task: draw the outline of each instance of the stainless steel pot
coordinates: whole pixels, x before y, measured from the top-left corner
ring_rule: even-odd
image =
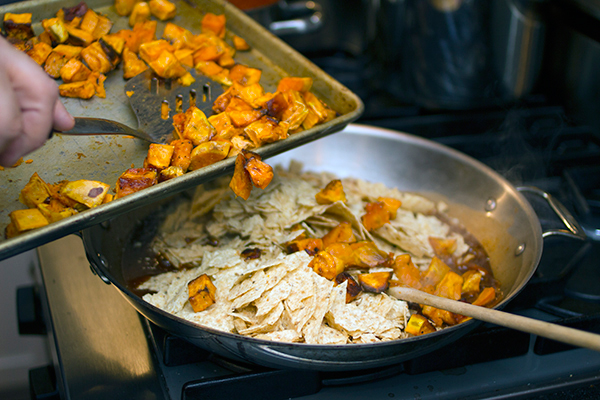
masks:
[[[577,224],[561,206],[542,193],[566,225],[565,229],[542,232],[538,218],[528,202],[517,189],[492,170],[463,154],[433,142],[402,133],[358,125],[349,125],[344,131],[277,156],[269,160],[270,165],[287,165],[291,159],[303,161],[307,170],[335,172],[339,177],[352,176],[378,182],[404,190],[424,193],[449,202],[451,216],[458,217],[481,242],[489,254],[495,277],[500,280],[505,297],[498,307],[502,307],[516,295],[532,276],[541,257],[544,236],[558,234],[582,238],[583,234]],[[271,342],[222,332],[198,326],[173,316],[144,302],[126,287],[129,265],[122,263],[123,253],[131,241],[131,233],[145,217],[156,213],[161,204],[153,204],[82,232],[87,255],[93,269],[106,283],[114,285],[139,312],[159,326],[201,347],[226,357],[271,367],[322,370],[351,370],[373,368],[396,363],[428,353],[457,339],[476,327],[474,320],[430,334],[397,341],[355,345],[314,345]]]

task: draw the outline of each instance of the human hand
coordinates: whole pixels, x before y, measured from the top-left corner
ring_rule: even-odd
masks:
[[[57,83],[49,77],[41,67],[26,54],[16,49],[4,39],[0,37],[0,165],[8,167],[14,165],[20,157],[35,150],[44,144],[53,130],[64,131],[72,129],[74,125],[74,119],[68,112],[60,100]]]

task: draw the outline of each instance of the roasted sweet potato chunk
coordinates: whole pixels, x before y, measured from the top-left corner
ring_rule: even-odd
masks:
[[[415,336],[419,336],[425,334],[435,332],[435,328],[431,324],[427,318],[421,315],[417,314],[413,314],[410,318],[405,329],[406,332]]]
[[[188,283],[188,299],[195,313],[196,312],[200,312],[205,310],[215,302],[216,288],[208,275],[204,274]]]
[[[209,32],[213,33],[219,37],[223,38],[225,35],[225,31],[226,19],[225,15],[217,15],[209,12],[204,15],[201,22],[201,26],[202,32]]]
[[[22,40],[26,40],[34,37],[34,33],[31,25],[32,21],[32,13],[5,13],[3,20],[4,30],[6,33],[7,37],[14,38]]]
[[[87,80],[91,73],[91,71],[80,61],[74,58],[72,58],[61,68],[60,72],[60,76],[62,80],[66,83]]]
[[[226,158],[231,147],[231,142],[224,140],[212,140],[200,144],[193,149],[190,156],[191,160],[189,166],[189,170],[195,170],[213,164]]]
[[[88,99],[94,96],[96,92],[96,89],[92,81],[87,80],[85,81],[81,81],[69,83],[61,84],[59,87],[59,92],[61,96],[66,97],[80,98],[84,99]]]
[[[383,202],[373,202],[365,204],[365,209],[366,213],[360,218],[364,226],[368,231],[372,231],[380,228],[389,222],[390,214]]]
[[[368,292],[377,293],[381,293],[385,291],[389,287],[389,283],[392,273],[393,272],[382,271],[384,272],[376,272],[365,274],[359,274],[357,277],[360,284],[363,289]]]
[[[421,277],[420,270],[413,264],[410,254],[402,254],[395,257],[392,267],[400,285],[417,289],[420,289],[422,286],[420,281]]]
[[[496,297],[496,292],[494,288],[492,287],[485,287],[487,288],[483,289],[477,298],[472,304],[475,305],[481,306],[485,306],[489,305],[493,303]]]
[[[160,20],[163,21],[174,18],[176,14],[176,5],[168,0],[150,0],[149,3],[150,10],[153,16],[154,16]]]
[[[165,144],[150,143],[147,158],[147,164],[150,166],[155,168],[159,171],[166,168],[170,165],[172,156],[174,152],[174,146]]]
[[[316,200],[318,204],[331,204],[337,201],[345,202],[346,198],[341,180],[336,179],[328,183],[325,188],[318,192],[315,196]]]
[[[356,238],[353,232],[351,224],[347,221],[343,221],[335,227],[322,237],[325,248],[334,243],[351,243],[356,242]]]
[[[258,69],[249,67],[242,64],[237,64],[231,68],[229,76],[231,80],[245,86],[246,85],[250,85],[255,83],[259,83],[262,73],[262,71]]]
[[[306,251],[310,255],[315,255],[324,249],[323,241],[319,238],[306,238],[302,237],[291,241],[293,242],[288,243],[286,247],[288,252],[291,253],[299,251]]]
[[[311,261],[308,266],[314,270],[318,274],[326,278],[326,279],[333,280],[337,276],[344,271],[344,264],[341,260],[327,252],[321,251],[315,255]]]
[[[421,282],[423,286],[436,286],[444,277],[450,270],[450,269],[443,261],[434,256],[428,268],[422,275]]]
[[[191,140],[187,139],[180,139],[172,141],[170,144],[173,146],[173,154],[170,162],[171,166],[179,167],[185,172],[187,171],[189,166],[191,162],[191,153],[193,149],[193,145]]]
[[[313,82],[312,78],[306,77],[285,77],[280,80],[278,84],[277,91],[281,92],[285,92],[291,90],[299,92],[306,92],[310,90],[312,86]]]
[[[392,262],[391,256],[378,248],[374,242],[368,241],[362,241],[350,245],[353,250],[353,260],[352,264],[357,267],[367,269],[385,265]]]
[[[197,107],[194,106],[187,109],[184,115],[183,123],[181,127],[176,126],[176,129],[183,129],[179,133],[180,138],[191,140],[195,147],[197,146],[212,139],[216,132],[208,120],[205,114]]]
[[[249,174],[252,184],[257,187],[261,189],[265,189],[273,178],[273,170],[271,166],[261,161],[260,157],[252,157],[247,160],[245,167],[246,170]]]
[[[52,47],[44,42],[39,42],[34,44],[32,49],[26,53],[34,60],[34,61],[40,65],[43,65],[49,55],[52,51]]]
[[[122,55],[123,59],[123,75],[124,79],[129,79],[134,77],[145,71],[149,68],[145,62],[139,59],[137,55],[133,52],[128,49],[130,48],[125,48]]]
[[[157,183],[157,172],[154,170],[146,168],[131,168],[124,172],[118,179],[116,187],[116,198],[120,198],[154,185]]]
[[[29,209],[18,210],[12,211],[9,215],[10,219],[16,230],[19,233],[33,229],[39,228],[48,225],[48,221],[43,215],[37,208],[31,208]]]
[[[151,14],[150,7],[148,3],[144,1],[140,1],[135,4],[129,16],[129,25],[132,27],[136,25],[136,23],[142,23],[150,20]]]
[[[21,191],[19,197],[19,201],[29,208],[36,208],[38,204],[45,203],[51,197],[51,193],[50,188],[42,178],[41,178],[36,171],[31,177],[28,183],[24,187]]]
[[[246,159],[242,151],[237,155],[235,163],[235,168],[234,173],[230,182],[229,186],[234,193],[245,200],[249,198],[252,188],[252,182],[249,174],[247,170],[245,169]]]
[[[353,262],[353,250],[349,244],[345,243],[341,243],[333,243],[325,247],[325,251],[335,256],[344,262],[344,265],[347,266],[351,265]]]
[[[237,50],[243,51],[251,49],[250,48],[250,47],[246,40],[236,35],[233,35],[232,42],[233,40],[234,48]]]

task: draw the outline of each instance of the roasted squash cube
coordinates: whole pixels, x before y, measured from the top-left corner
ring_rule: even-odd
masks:
[[[288,107],[281,113],[281,120],[287,122],[289,125],[289,130],[293,132],[300,128],[303,122],[309,113],[309,109],[304,100],[300,92],[293,90],[288,90],[282,94],[286,96],[286,100]]]
[[[132,28],[137,23],[142,23],[146,21],[150,20],[151,14],[149,3],[144,1],[140,1],[135,4],[129,16],[129,24]]]
[[[434,294],[437,296],[448,298],[454,300],[460,300],[462,292],[463,278],[459,275],[452,271],[449,271],[436,286]]]
[[[109,72],[114,69],[116,65],[113,60],[111,60],[105,51],[100,43],[96,41],[90,45],[84,48],[81,52],[81,56],[87,65],[92,71],[97,72],[104,74]]]
[[[475,270],[471,269],[462,274],[463,281],[462,290],[463,293],[480,293],[480,285],[482,278],[482,274]]]
[[[91,80],[84,81],[80,81],[76,82],[66,83],[59,85],[59,92],[61,96],[66,97],[74,98],[89,99],[94,96],[96,92],[96,88]]]
[[[313,269],[313,271],[329,280],[335,279],[338,275],[344,271],[344,264],[341,260],[327,252],[321,251],[315,255],[307,267]]]
[[[263,144],[270,143],[284,139],[288,137],[288,125],[284,123],[279,124],[269,118],[263,117],[262,118],[251,123],[243,129],[244,133],[254,142],[255,147],[259,147]],[[234,115],[238,115],[236,112]]]
[[[67,197],[90,208],[100,205],[109,189],[109,185],[102,182],[89,180],[77,180],[75,181],[71,181],[61,188],[60,192]]]
[[[393,262],[391,255],[379,249],[375,243],[370,241],[363,241],[350,244],[350,245],[353,250],[353,258],[352,265],[357,266],[355,267],[368,269],[376,267],[384,266]]]
[[[437,257],[433,257],[428,268],[422,275],[421,282],[422,286],[436,286],[444,277],[451,270],[442,260]]]
[[[246,162],[246,158],[243,151],[237,155],[235,163],[235,168],[234,173],[230,182],[229,186],[236,196],[238,196],[246,200],[248,199],[251,193],[252,187],[252,182],[249,174],[245,167]]]
[[[126,16],[130,15],[135,5],[138,1],[139,0],[115,0],[114,3],[115,8],[118,14],[122,16]]]
[[[240,84],[244,86],[259,83],[262,73],[262,71],[258,69],[249,67],[242,64],[237,64],[231,68],[229,76],[232,81]]]
[[[26,53],[38,64],[43,65],[48,57],[52,51],[52,47],[44,42],[39,42],[34,44],[32,49]]]
[[[196,312],[200,312],[205,310],[215,302],[216,288],[208,275],[204,274],[188,283],[188,299],[195,313]]]
[[[347,221],[343,221],[323,236],[323,243],[325,247],[329,247],[332,243],[351,243],[356,242],[356,238],[353,232],[351,224]]]
[[[60,76],[62,80],[66,83],[86,80],[90,76],[91,72],[82,62],[75,58],[71,58],[61,69],[60,72]]]
[[[249,44],[246,41],[246,40],[236,35],[233,35],[232,41],[233,39],[234,49],[242,51],[249,50],[250,48]]]
[[[123,61],[123,75],[124,79],[129,79],[134,77],[145,71],[149,68],[145,62],[139,59],[137,55],[133,52],[128,49],[130,48],[125,48],[122,53]]]
[[[481,306],[487,306],[493,304],[494,301],[496,297],[496,292],[494,288],[492,287],[485,287],[487,288],[483,289],[477,298],[472,304],[474,305]]]
[[[185,172],[187,171],[191,161],[191,153],[193,149],[193,145],[191,140],[187,139],[179,139],[173,141],[170,143],[173,147],[173,153],[170,164],[172,166],[179,167]]]
[[[300,251],[304,251],[313,256],[324,249],[323,241],[319,238],[307,238],[301,237],[294,240],[286,245],[286,250],[290,253]]]
[[[179,132],[182,139],[190,139],[195,146],[208,141],[213,138],[216,133],[214,127],[212,127],[203,111],[194,106],[188,108],[184,114],[183,131]]]
[[[19,197],[19,201],[29,208],[36,208],[39,204],[47,202],[51,196],[50,188],[42,178],[41,178],[36,171],[31,177],[28,183],[24,187],[21,191]]]
[[[224,159],[228,156],[231,146],[231,142],[224,140],[211,140],[200,144],[193,149],[191,153],[191,161],[189,166],[189,170],[196,170],[215,163]]]
[[[390,215],[388,210],[383,202],[373,202],[365,204],[365,209],[366,213],[361,217],[361,221],[363,225],[367,231],[372,231],[380,228],[389,222]]]
[[[22,40],[26,40],[31,38],[35,36],[31,25],[32,21],[32,13],[5,13],[3,20],[4,29],[7,37],[14,38]]]
[[[157,60],[164,51],[172,52],[173,49],[170,43],[163,39],[158,40],[154,40],[150,41],[144,43],[139,46],[139,55],[141,59],[148,63]]]
[[[157,183],[157,173],[155,170],[147,168],[131,168],[124,172],[118,179],[116,187],[116,198],[120,198],[152,186]]]
[[[456,249],[457,245],[455,239],[447,239],[443,238],[429,237],[429,242],[434,252],[438,257],[443,258],[447,257],[452,255]]]
[[[319,191],[315,196],[316,202],[319,204],[330,204],[334,203],[338,201],[346,202],[346,198],[341,180],[333,180],[326,185],[326,187]]]
[[[333,243],[325,247],[325,251],[335,256],[344,262],[344,265],[347,266],[351,265],[353,261],[353,250],[349,244],[345,243],[337,242],[339,243]]]
[[[419,289],[422,287],[420,280],[421,276],[420,270],[415,266],[409,254],[403,254],[396,256],[392,265],[395,274],[398,279],[401,286],[409,287]]]
[[[51,18],[42,20],[42,26],[46,32],[50,35],[52,39],[59,43],[64,43],[69,37],[68,27],[65,24],[63,20],[56,18]]]
[[[147,157],[147,161],[149,165],[159,170],[159,171],[166,168],[170,165],[172,156],[174,152],[174,146],[165,144],[150,143]]]
[[[435,332],[436,330],[426,317],[419,314],[413,314],[410,318],[404,331],[415,336],[419,336],[424,334],[431,333]]]
[[[220,114],[213,115],[208,118],[209,123],[213,126],[216,132],[215,138],[218,139],[230,140],[234,136],[240,133],[233,125],[229,116],[227,113],[218,113]]]
[[[163,78],[168,79],[179,78],[185,75],[187,72],[186,70],[172,52],[166,50],[161,52],[159,56],[154,60],[147,63],[157,75]]]
[[[44,216],[49,222],[55,222],[63,219],[77,213],[76,210],[63,204],[58,200],[53,198],[47,203],[40,203],[37,207]]]
[[[273,170],[271,166],[261,161],[260,157],[253,156],[248,159],[245,166],[246,171],[248,172],[253,185],[261,189],[265,189],[273,179]]]
[[[32,208],[30,209],[16,210],[8,214],[9,215],[11,222],[19,233],[33,229],[39,228],[48,225],[49,222],[37,208]]]
[[[359,274],[357,277],[359,283],[364,291],[374,293],[381,293],[388,289],[390,279],[393,272],[383,271],[381,272],[375,272],[364,274]]]
[[[174,18],[177,12],[175,4],[167,0],[150,0],[149,3],[151,14],[160,20],[163,21]]]
[[[313,79],[308,77],[285,77],[280,80],[278,84],[277,91],[281,92],[285,92],[291,90],[299,92],[308,92],[311,88],[313,83]]]
[[[161,170],[158,176],[158,183],[163,182],[183,175],[184,173],[183,169],[181,167],[177,166],[170,166],[166,168],[162,170]]]
[[[226,18],[224,14],[218,15],[209,12],[204,15],[201,22],[201,29],[203,33],[210,32],[221,38],[225,37],[225,32]]]

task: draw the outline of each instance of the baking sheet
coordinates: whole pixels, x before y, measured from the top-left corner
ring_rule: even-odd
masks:
[[[64,180],[90,179],[104,182],[114,187],[119,175],[132,166],[141,167],[149,145],[144,141],[117,136],[81,136],[56,135],[41,148],[24,157],[25,162],[17,167],[0,171],[0,227],[2,235],[0,242],[0,260],[115,217],[130,210],[150,203],[233,171],[235,158],[231,158],[95,208],[10,239],[4,239],[4,230],[10,221],[9,212],[25,207],[18,201],[19,193],[35,171],[47,182],[52,183]],[[201,19],[205,12],[225,15],[227,19],[227,40],[232,33],[242,37],[252,46],[249,52],[236,52],[235,61],[262,70],[261,83],[267,92],[275,91],[278,80],[285,76],[308,76],[314,79],[312,91],[341,115],[333,120],[275,143],[266,145],[256,150],[264,159],[340,130],[360,116],[365,108],[358,97],[235,7],[221,0],[175,0],[179,12],[172,21],[196,34],[200,32]],[[107,95],[105,99],[95,97],[89,100],[63,98],[64,105],[75,116],[107,118],[135,127],[137,122],[123,89],[122,65],[109,74],[105,83]],[[0,17],[9,12],[17,13],[28,12],[33,13],[34,30],[37,35],[42,30],[39,21],[53,17],[59,8],[77,5],[80,0],[32,0],[0,7]],[[121,17],[115,12],[112,0],[86,1],[90,8],[108,16],[114,23],[111,32],[129,28],[126,17]],[[165,24],[159,21],[156,36],[160,37]]]

